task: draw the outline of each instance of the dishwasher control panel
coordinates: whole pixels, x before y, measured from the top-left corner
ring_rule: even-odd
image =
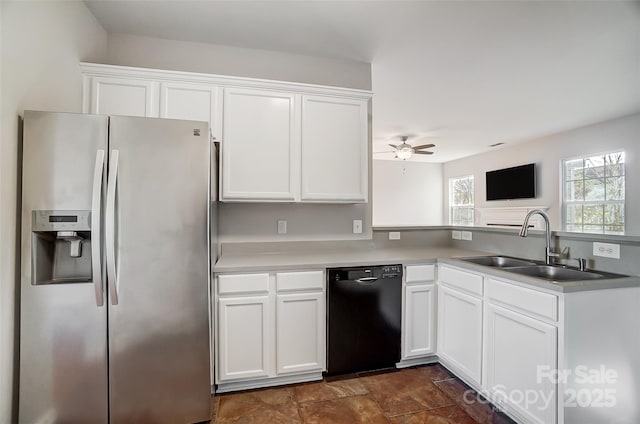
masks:
[[[360,267],[355,267],[335,269],[328,269],[329,281],[336,281],[355,280],[363,278],[375,278],[379,279],[400,278],[402,277],[402,265],[386,265],[382,266]]]
[[[402,276],[402,266],[400,265],[393,265],[389,266],[384,266],[382,269],[382,273],[381,278],[396,278],[400,276]]]

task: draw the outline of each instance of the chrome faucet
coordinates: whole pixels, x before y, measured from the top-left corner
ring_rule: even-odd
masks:
[[[529,212],[526,216],[523,224],[518,235],[522,237],[527,237],[528,233],[529,220],[532,215],[538,214],[544,218],[545,224],[546,239],[545,260],[546,265],[551,265],[551,259],[560,257],[560,254],[551,251],[551,243],[550,226],[549,219],[545,212],[539,209],[534,209]]]

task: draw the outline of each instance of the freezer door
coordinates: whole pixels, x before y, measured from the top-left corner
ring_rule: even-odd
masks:
[[[18,414],[20,423],[108,423],[107,386],[106,305],[98,306],[99,297],[103,294],[99,284],[93,284],[92,274],[99,278],[102,272],[100,250],[94,251],[98,254],[94,263],[90,257],[96,246],[91,245],[98,237],[91,237],[85,232],[80,257],[71,257],[69,242],[52,237],[53,232],[34,233],[33,210],[82,211],[86,213],[92,209],[92,197],[100,200],[103,167],[97,152],[106,150],[108,131],[108,118],[103,116],[27,111],[24,116],[22,184],[22,197],[20,323],[20,377]],[[32,270],[39,268],[32,261],[32,247],[43,263],[39,269],[47,278],[35,279]],[[76,274],[85,277],[74,280]],[[38,242],[42,251],[37,252]]]
[[[189,423],[209,420],[210,414],[208,305],[209,267],[208,247],[209,187],[210,150],[207,124],[202,122],[126,117],[110,117],[110,159],[105,218],[105,249],[107,253],[109,296],[109,338],[110,420],[112,424],[127,423]]]

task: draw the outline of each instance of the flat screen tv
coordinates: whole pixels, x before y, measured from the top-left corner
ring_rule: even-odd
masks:
[[[486,172],[486,201],[531,198],[536,198],[536,192],[535,163],[529,164]]]

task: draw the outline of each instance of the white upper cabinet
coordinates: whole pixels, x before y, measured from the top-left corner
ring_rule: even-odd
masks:
[[[244,89],[224,89],[224,121],[222,143],[222,191],[221,200],[248,200],[293,201],[297,200],[298,182],[296,177],[298,173],[299,132],[297,128],[297,96],[289,93],[262,90]]]
[[[163,118],[202,121],[208,122],[214,139],[220,141],[222,133],[222,89],[218,87],[205,84],[182,83],[176,82],[162,82],[160,88],[160,117]]]
[[[96,114],[140,116],[203,121],[209,122],[213,137],[221,145],[220,182],[220,200],[228,202],[263,202],[364,203],[368,202],[369,160],[369,133],[368,108],[371,93],[363,90],[185,72],[82,63],[83,83],[83,111]]]
[[[94,76],[90,78],[89,99],[89,112],[93,114],[114,115],[149,117],[158,117],[157,83],[149,80]]]
[[[301,201],[366,202],[368,189],[368,141],[367,104],[365,100],[339,98],[327,96],[315,96],[305,95],[302,99],[302,172]]]

